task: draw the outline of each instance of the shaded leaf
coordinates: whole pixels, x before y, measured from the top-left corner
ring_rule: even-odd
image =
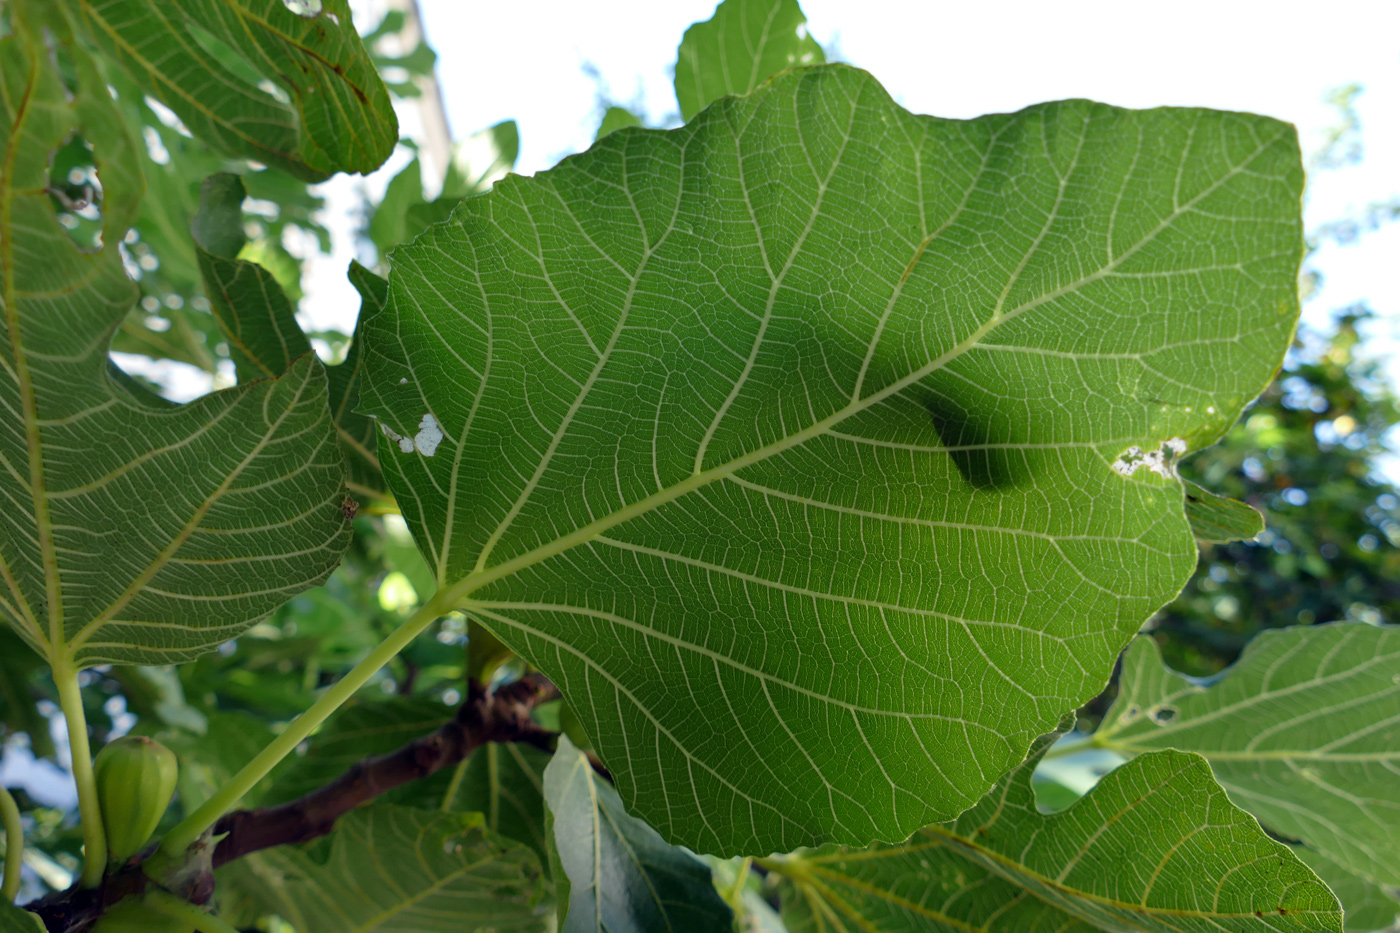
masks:
[[[528,848],[511,842],[484,828],[481,814],[440,813],[379,803],[359,808],[340,818],[330,836],[307,847],[283,846],[257,853],[220,869],[217,874],[222,910],[236,923],[250,924],[261,916],[274,913],[303,933],[425,933],[491,929],[499,932],[544,931],[543,884],[539,861]]]
[[[229,782],[231,778],[273,740],[274,734],[265,721],[248,713],[216,710],[208,714],[208,720],[203,734],[181,731],[166,732],[158,736],[179,758],[179,800],[184,813],[190,813]],[[264,782],[243,798],[236,806],[251,807],[264,803],[266,786]]]
[[[280,378],[218,392],[182,406],[170,405],[109,368],[106,350],[135,295],[116,248],[125,231],[109,225],[126,210],[108,212],[103,249],[91,253],[75,250],[55,219],[44,190],[49,155],[78,124],[82,106],[72,109],[45,48],[21,26],[0,48],[4,136],[14,166],[0,180],[6,226],[0,230],[4,325],[0,340],[0,477],[0,612],[49,662],[87,666],[104,662],[154,664],[190,659],[247,629],[291,596],[325,581],[348,544],[350,527],[341,513],[344,463],[334,444],[323,371],[314,358],[302,358]],[[99,152],[105,201],[117,205],[140,194],[122,188],[123,179],[140,178],[127,168],[110,170]],[[121,160],[132,152],[129,142],[113,142],[106,154]],[[112,103],[104,86],[77,96]]]
[[[1290,847],[1296,856],[1313,870],[1334,892],[1344,909],[1344,930],[1348,933],[1389,933],[1400,928],[1400,893],[1389,893],[1380,886],[1346,870],[1330,859],[1309,847],[1299,845]]]
[[[386,489],[379,465],[377,451],[377,431],[373,420],[358,410],[365,355],[364,329],[366,321],[381,310],[387,295],[387,282],[353,260],[347,273],[349,280],[361,296],[361,308],[345,358],[340,364],[328,368],[328,391],[330,407],[348,470],[347,485],[351,492],[364,498],[372,498],[383,495]]]
[[[375,246],[382,265],[387,258],[389,250],[414,236],[418,231],[410,227],[408,213],[410,207],[424,202],[421,162],[416,156],[388,182],[383,197],[374,208],[367,225],[366,234]]]
[[[433,731],[453,717],[455,710],[438,700],[421,697],[387,697],[381,700],[365,700],[342,707],[312,739],[308,752],[285,771],[268,793],[265,802],[271,804],[281,803],[303,795],[333,781],[362,759],[387,754]]]
[[[711,102],[723,96],[748,94],[770,76],[792,67],[821,64],[825,59],[821,47],[807,34],[805,17],[796,0],[723,0],[710,20],[689,26],[679,47],[674,82],[683,121],[688,121]]]
[[[216,318],[228,344],[239,382],[278,377],[296,360],[312,352],[311,344],[295,319],[295,311],[272,272],[258,264],[237,258],[246,241],[243,233],[241,206],[246,194],[239,176],[223,172],[207,178],[201,188],[201,206],[192,223],[200,270]]]
[[[282,0],[65,0],[76,8],[94,40],[150,95],[173,111],[193,134],[230,155],[272,164],[306,180],[321,180],[338,171],[369,173],[387,158],[398,138],[397,122],[386,90],[354,29],[348,0],[323,0],[321,11],[312,15],[295,14]]]
[[[414,804],[461,812],[480,812],[485,816],[485,826],[502,835],[527,845],[536,852],[543,864],[547,862],[543,789],[544,772],[552,757],[548,753],[528,745],[486,743],[456,768],[435,776],[418,789],[405,792],[405,797],[412,796]]]
[[[1263,515],[1255,508],[1244,502],[1215,494],[1192,482],[1183,481],[1186,492],[1186,513],[1194,535],[1198,541],[1205,543],[1226,543],[1239,540],[1250,540],[1264,530],[1265,522]]]
[[[692,855],[667,844],[649,825],[627,814],[615,791],[594,772],[587,758],[565,737],[560,737],[558,750],[544,773],[544,793],[552,819],[551,829],[562,869],[569,882],[567,911],[561,929],[565,933],[588,931],[615,933],[646,933],[657,930],[732,933],[732,913],[713,886],[709,867]]]
[[[382,424],[381,467],[447,604],[466,610],[561,688],[632,810],[674,842],[712,853],[787,851],[813,843],[898,839],[974,804],[1063,713],[1099,693],[1122,645],[1194,570],[1197,554],[1171,467],[1176,452],[1213,442],[1274,371],[1296,314],[1299,161],[1291,128],[1264,118],[1199,110],[1128,111],[1077,101],[960,122],[908,115],[863,71],[829,65],[782,75],[747,97],[724,99],[680,131],[627,130],[533,178],[508,177],[396,253],[386,307],[367,324],[368,358],[361,406]]]
[[[24,732],[36,757],[53,757],[54,753],[49,721],[38,709],[36,705],[40,695],[35,688],[35,676],[47,667],[45,660],[9,628],[0,625],[0,724],[4,738],[15,732]]]
[[[227,343],[240,382],[280,376],[293,361],[312,352],[311,343],[295,319],[295,310],[273,273],[257,263],[237,258],[244,244],[241,208],[245,193],[240,177],[222,172],[207,179],[202,187],[201,207],[192,224],[202,278],[216,318]],[[358,322],[343,363],[327,368],[328,403],[348,471],[347,486],[360,497],[375,497],[384,491],[374,447],[374,427],[370,419],[356,411],[364,347]],[[387,283],[353,261],[349,270],[350,281],[362,295],[362,319],[365,310],[376,311],[382,306]]]
[[[0,933],[46,933],[46,929],[37,915],[18,908],[4,901],[0,901]]]
[[[1346,868],[1380,884],[1400,884],[1400,628],[1357,622],[1269,630],[1252,639],[1239,661],[1207,687],[1164,668],[1154,641],[1146,637],[1135,640],[1124,658],[1119,696],[1095,736],[1096,744],[1128,755],[1169,746],[1203,754],[1234,803],[1251,811],[1271,830],[1314,847]]]

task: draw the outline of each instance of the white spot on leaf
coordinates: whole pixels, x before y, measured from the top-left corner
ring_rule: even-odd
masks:
[[[433,414],[426,414],[420,419],[418,432],[411,438],[399,434],[380,421],[380,428],[387,437],[396,442],[403,453],[412,453],[416,450],[424,456],[432,457],[445,437]]]
[[[430,457],[434,455],[444,436],[433,414],[425,414],[420,421],[418,433],[414,437],[411,443],[423,456]]]
[[[1174,461],[1188,450],[1186,442],[1180,438],[1172,438],[1165,441],[1154,451],[1146,451],[1135,445],[1128,448],[1111,464],[1114,470],[1124,476],[1132,476],[1140,468],[1146,468],[1164,478],[1172,478],[1176,476]]]

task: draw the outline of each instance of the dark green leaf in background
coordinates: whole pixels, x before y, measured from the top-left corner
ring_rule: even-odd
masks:
[[[732,913],[713,886],[709,867],[691,854],[667,844],[649,825],[629,815],[614,790],[594,772],[587,757],[563,736],[553,760],[545,770],[544,789],[560,864],[569,884],[569,899],[561,933],[651,933],[662,930],[691,933],[731,933]]]
[[[724,96],[748,94],[769,77],[788,68],[824,63],[825,59],[820,45],[806,33],[806,20],[796,0],[724,0],[711,19],[688,27],[679,48],[674,83],[683,121],[687,121],[714,100]]]
[[[280,846],[231,863],[218,871],[221,910],[232,922],[251,924],[259,917],[274,913],[303,933],[455,933],[492,930],[498,933],[544,933],[547,915],[541,866],[533,852],[486,829],[481,814],[440,813],[376,802],[341,817],[331,835],[306,847]]]
[[[364,409],[384,426],[380,465],[424,556],[461,607],[560,686],[628,804],[672,841],[713,853],[788,851],[803,844],[901,839],[976,802],[1061,715],[1099,692],[1122,645],[1189,577],[1198,556],[1172,466],[1177,454],[1213,442],[1274,372],[1295,318],[1301,171],[1292,129],[1265,118],[1194,109],[1134,111],[1075,101],[961,122],[914,116],[895,105],[869,75],[842,65],[783,74],[745,98],[725,98],[680,131],[627,130],[531,179],[507,178],[396,253],[385,310],[368,321]]]
[[[280,0],[62,0],[75,9],[94,41],[141,85],[144,91],[172,110],[196,136],[232,156],[254,159],[315,182],[339,171],[366,173],[378,167],[390,154],[398,137],[397,121],[386,90],[356,32],[347,0],[324,0],[320,13],[299,16]]]

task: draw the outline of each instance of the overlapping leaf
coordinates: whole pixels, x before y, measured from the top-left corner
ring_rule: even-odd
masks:
[[[723,96],[748,94],[768,77],[788,68],[819,64],[825,60],[821,47],[806,31],[806,20],[796,0],[723,0],[710,20],[689,26],[678,49],[674,85],[683,120],[687,121],[711,102]]]
[[[369,321],[364,407],[385,429],[380,461],[421,550],[454,600],[560,685],[631,807],[673,841],[714,853],[788,851],[802,844],[901,839],[976,802],[1063,713],[1100,691],[1120,646],[1190,575],[1197,556],[1170,459],[1216,438],[1274,370],[1295,316],[1300,169],[1292,129],[1264,118],[1199,110],[1128,111],[1077,101],[963,122],[908,115],[865,72],[831,65],[784,74],[746,98],[724,99],[682,130],[619,132],[534,179],[508,178],[396,253],[386,310]]]
[[[650,826],[628,814],[613,788],[595,774],[587,757],[561,735],[557,752],[544,773],[544,792],[549,810],[554,845],[564,878],[557,879],[561,898],[568,897],[561,933],[683,933],[731,933],[733,914],[714,888],[709,867],[694,856],[667,844]]]
[[[192,223],[200,271],[218,324],[227,342],[240,382],[278,376],[300,357],[312,353],[311,343],[295,319],[295,310],[272,273],[259,264],[237,258],[246,243],[241,206],[245,197],[244,185],[237,175],[222,173],[209,177],[202,187],[200,211]],[[357,323],[345,361],[328,369],[328,399],[337,436],[348,465],[348,488],[364,498],[384,492],[375,449],[375,430],[370,419],[356,411],[364,350],[361,326]],[[387,283],[353,261],[348,276],[362,297],[361,320],[382,306]]]
[[[324,0],[319,12],[299,16],[281,0],[64,0],[86,26],[93,40],[149,94],[173,111],[195,135],[230,155],[256,160],[309,180],[321,180],[338,171],[369,173],[387,159],[398,138],[397,121],[386,89],[354,28],[347,0]]]
[[[1152,639],[1137,639],[1125,656],[1120,696],[1095,735],[1096,744],[1128,754],[1172,746],[1203,754],[1235,803],[1251,811],[1271,830],[1307,843],[1348,869],[1381,884],[1400,885],[1400,675],[1400,628],[1341,623],[1266,631],[1251,641],[1240,660],[1208,688],[1164,668]]]
[[[549,754],[531,746],[517,743],[486,743],[441,780],[411,792],[416,805],[437,806],[445,810],[483,813],[486,827],[506,837],[528,845],[544,863],[547,858],[544,801],[544,773],[551,759]]]
[[[350,532],[339,507],[344,495],[344,465],[334,441],[322,368],[313,356],[300,359],[281,377],[206,396],[188,405],[173,407],[109,367],[105,350],[135,294],[115,247],[135,212],[140,177],[128,161],[134,143],[122,136],[104,84],[86,82],[71,104],[47,53],[17,7],[17,30],[0,49],[4,108],[2,132],[11,155],[0,179],[0,264],[3,268],[3,329],[0,335],[0,614],[52,663],[88,665],[109,661],[148,664],[189,659],[240,633],[292,595],[322,582],[338,562]],[[97,157],[104,187],[105,248],[93,253],[76,250],[56,222],[45,191],[49,155],[77,125],[104,144]]]
[[[1052,735],[984,800],[953,823],[928,827],[902,845],[774,860],[774,868],[791,880],[784,904],[785,915],[878,931],[949,930],[1001,931],[1091,929],[1189,933],[1196,931],[1340,930],[1340,910],[1328,889],[1283,845],[1267,837],[1249,814],[1231,805],[1199,756],[1169,750],[1142,756],[1111,773],[1083,798],[1058,814],[1038,812],[1031,776]]]
[[[218,871],[223,911],[237,922],[251,923],[261,916],[274,913],[302,933],[460,933],[464,930],[492,930],[502,933],[545,930],[547,909],[542,906],[544,888],[539,861],[530,850],[485,829],[480,814],[443,813],[376,803],[341,817],[330,837],[307,848],[281,846],[235,862]]]

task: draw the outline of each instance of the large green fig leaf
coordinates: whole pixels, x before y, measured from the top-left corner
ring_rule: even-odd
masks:
[[[543,907],[544,887],[539,861],[529,849],[484,829],[481,814],[440,813],[379,803],[360,808],[340,818],[330,836],[307,847],[279,846],[239,860],[218,870],[221,907],[236,922],[250,925],[263,915],[276,914],[301,933],[456,933],[478,930],[520,933],[546,930],[547,908]]]
[[[1137,638],[1125,656],[1120,696],[1094,737],[1095,744],[1127,754],[1168,747],[1196,751],[1205,757],[1234,802],[1254,813],[1271,830],[1307,843],[1346,868],[1379,883],[1400,887],[1400,652],[1400,627],[1340,623],[1266,631],[1250,642],[1240,660],[1207,688],[1165,668],[1153,640]]]
[[[831,65],[783,74],[745,98],[724,98],[679,131],[622,130],[531,180],[510,176],[396,253],[385,310],[369,320],[363,408],[383,426],[380,465],[440,586],[435,604],[465,609],[561,687],[633,812],[695,851],[764,853],[831,841],[897,840],[973,805],[1064,714],[1100,691],[1123,644],[1187,579],[1197,560],[1173,458],[1215,440],[1274,372],[1296,315],[1301,169],[1292,128],[1266,118],[1201,110],[1126,111],[1078,100],[961,122],[907,114],[863,71]]]
[[[712,101],[722,96],[747,94],[773,74],[794,67],[821,64],[825,59],[820,45],[807,33],[805,17],[796,0],[726,0],[719,4],[712,19],[689,26],[679,47],[673,82],[683,121],[687,121]]]
[[[229,154],[273,165],[313,182],[339,171],[364,173],[376,169],[391,153],[398,137],[397,121],[387,91],[354,28],[348,0],[321,0],[319,12],[299,14],[281,0],[64,0],[87,27],[92,39],[154,98],[174,112],[194,135]]]
[[[174,406],[144,390],[108,364],[107,347],[135,295],[116,248],[135,211],[140,176],[127,161],[133,146],[119,134],[105,85],[87,80],[71,103],[40,37],[29,30],[19,7],[16,32],[0,46],[1,131],[9,155],[0,178],[0,272],[3,276],[3,326],[0,330],[0,596],[0,614],[52,664],[67,667],[104,663],[162,664],[191,658],[242,632],[288,598],[327,579],[348,543],[350,528],[340,508],[344,495],[344,464],[334,442],[323,369],[313,356],[302,357],[285,374]],[[46,190],[49,154],[78,126],[99,143],[106,247],[91,253],[76,249],[57,223]]]
[[[687,931],[691,933],[732,933],[732,911],[716,891],[709,866],[694,856],[666,843],[651,827],[627,813],[615,791],[594,772],[588,758],[564,736],[560,736],[558,751],[544,772],[544,794],[549,809],[553,840],[566,885],[560,884],[568,897],[561,933],[649,933],[653,931]]]

